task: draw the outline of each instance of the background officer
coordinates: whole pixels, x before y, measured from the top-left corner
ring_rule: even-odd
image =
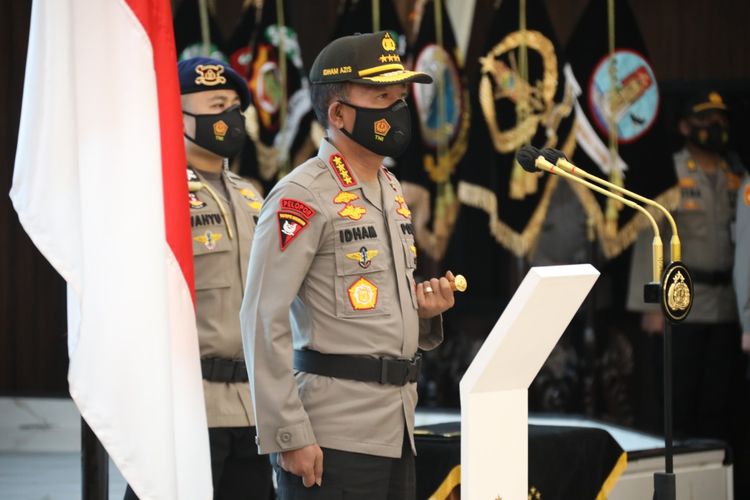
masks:
[[[225,63],[210,58],[192,58],[178,64],[187,158],[187,174],[195,272],[196,314],[203,378],[203,386],[209,431],[214,499],[266,499],[272,496],[271,468],[267,457],[258,455],[254,441],[255,431],[247,373],[242,353],[239,313],[252,240],[262,200],[255,187],[227,169],[228,161],[240,152],[246,137],[242,112],[250,103],[250,97],[244,80]],[[125,498],[135,496],[129,488]]]
[[[320,144],[319,154],[296,168],[269,193],[258,222],[241,316],[243,336],[253,392],[260,452],[272,454],[281,498],[411,499],[415,494],[413,429],[419,359],[417,349],[432,349],[442,341],[441,313],[453,305],[452,275],[415,284],[416,253],[411,216],[398,182],[382,165],[385,156],[398,157],[409,142],[412,127],[404,98],[407,82],[430,83],[429,75],[404,70],[388,32],[341,37],[323,48],[310,70],[313,108],[329,134]]]
[[[731,416],[735,409],[740,353],[740,339],[734,290],[732,284],[732,270],[734,258],[734,227],[736,195],[743,170],[734,155],[728,153],[728,122],[725,103],[718,93],[711,91],[701,93],[688,100],[678,129],[686,140],[684,148],[674,155],[674,166],[681,192],[681,201],[674,214],[682,244],[682,257],[692,276],[695,288],[695,299],[690,313],[684,322],[674,327],[673,355],[674,383],[674,426],[676,432],[686,436],[715,437],[731,441]],[[652,235],[646,231],[640,235],[633,252],[628,303],[628,309],[642,312],[641,326],[645,332],[658,334],[663,331],[663,316],[656,306],[643,303],[643,285],[650,280],[651,253],[650,246]],[[669,238],[670,232],[662,220],[662,235]]]

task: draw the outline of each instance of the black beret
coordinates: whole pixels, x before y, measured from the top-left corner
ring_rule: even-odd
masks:
[[[235,71],[227,64],[219,60],[206,57],[196,57],[178,62],[178,72],[181,94],[188,94],[198,92],[221,89],[231,89],[236,91],[240,99],[242,110],[246,109],[250,104],[250,95],[246,80]]]

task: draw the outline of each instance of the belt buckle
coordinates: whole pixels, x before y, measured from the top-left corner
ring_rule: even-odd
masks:
[[[420,366],[421,366],[421,354],[417,353],[413,358],[408,361],[404,385],[409,382],[416,382],[418,378]]]

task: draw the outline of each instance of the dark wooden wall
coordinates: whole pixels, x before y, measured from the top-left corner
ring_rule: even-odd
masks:
[[[35,249],[19,225],[7,194],[11,185],[21,101],[31,0],[0,0],[0,67],[4,68],[0,82],[0,219],[0,388],[0,394],[64,394],[66,390],[67,351],[65,333],[65,284]],[[742,0],[629,0],[642,30],[657,75],[662,81],[683,82],[708,80],[743,86],[750,80],[750,41],[746,25],[750,15],[750,2]],[[339,0],[296,0],[289,15],[292,24],[299,34],[304,60],[311,61],[333,32]],[[545,0],[548,10],[561,45],[566,42],[588,0]],[[472,38],[467,56],[469,62],[479,57],[490,18],[479,16],[472,28]],[[244,0],[223,0],[217,3],[229,12]],[[406,17],[414,0],[398,1],[399,11]],[[485,10],[495,0],[477,0],[477,9]]]

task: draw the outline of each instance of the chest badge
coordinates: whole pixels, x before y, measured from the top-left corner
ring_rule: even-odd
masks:
[[[360,198],[359,196],[350,192],[341,191],[334,197],[333,202],[337,204],[342,204],[345,206],[337,213],[341,217],[353,220],[360,220],[367,211],[364,207],[352,205],[351,202]]]
[[[252,190],[247,188],[240,189],[240,194],[245,198],[247,205],[251,208],[259,211],[262,206],[262,203],[258,201],[258,197]]]
[[[396,210],[397,213],[401,215],[405,218],[411,218],[411,211],[407,206],[404,197],[400,195],[396,195],[395,200],[399,206]]]
[[[347,253],[346,257],[351,260],[357,261],[360,267],[366,270],[370,266],[372,259],[378,255],[378,250],[369,250],[364,246],[357,252]]]
[[[375,284],[363,277],[361,277],[348,288],[348,296],[353,309],[358,310],[370,310],[376,308],[378,293],[378,289]]]
[[[194,241],[204,245],[208,250],[214,250],[218,241],[222,238],[222,234],[211,231],[206,231],[203,235],[199,235],[194,237]]]
[[[188,194],[189,200],[189,204],[191,209],[200,209],[206,207],[206,203],[201,200],[195,193],[190,193]]]

